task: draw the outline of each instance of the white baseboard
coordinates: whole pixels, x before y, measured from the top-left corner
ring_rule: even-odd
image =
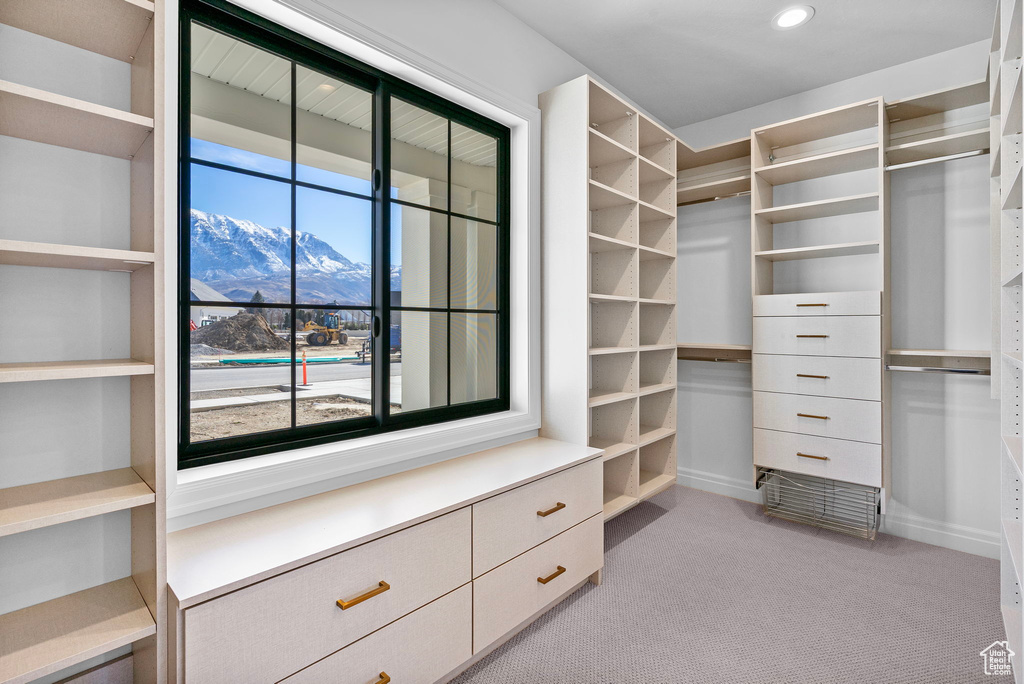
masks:
[[[887,534],[981,556],[998,559],[1000,555],[1000,533],[917,516],[902,509],[898,502],[890,501],[889,511],[882,519],[881,531]],[[722,476],[718,474],[681,467],[677,468],[678,484],[754,503],[761,503],[760,495],[750,481]]]
[[[714,473],[686,468],[680,465],[677,469],[677,482],[682,485],[705,491],[755,503],[761,503],[761,497],[759,493],[754,487],[752,481],[727,477]]]

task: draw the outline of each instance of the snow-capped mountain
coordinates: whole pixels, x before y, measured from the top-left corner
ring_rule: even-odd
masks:
[[[234,301],[247,302],[258,289],[269,303],[289,301],[291,246],[290,230],[282,227],[268,228],[255,223],[192,209],[191,214],[191,277],[198,279]],[[299,231],[296,242],[296,277],[297,301],[304,303],[370,304],[371,296],[371,268],[369,264],[352,262],[327,243],[310,233]],[[392,290],[400,289],[401,266],[393,266],[391,276]]]

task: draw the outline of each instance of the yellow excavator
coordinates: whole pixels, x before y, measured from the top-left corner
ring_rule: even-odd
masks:
[[[310,333],[306,336],[306,342],[311,346],[325,346],[332,343],[337,343],[343,346],[348,344],[348,333],[341,329],[341,322],[338,314],[326,314],[324,320],[326,325],[318,325],[311,320],[306,323],[302,331]]]

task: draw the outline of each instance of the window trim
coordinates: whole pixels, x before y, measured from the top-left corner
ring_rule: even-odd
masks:
[[[176,407],[178,469],[184,469],[338,442],[510,411],[512,404],[512,245],[511,128],[298,33],[223,0],[182,0],[177,18],[179,53],[177,152],[178,274],[176,318],[179,332],[177,348],[179,395]],[[390,258],[390,138],[385,111],[392,95],[498,139],[496,224],[498,232],[497,330],[497,398],[388,415],[388,372],[374,371],[374,406],[373,425],[362,427],[363,419],[314,425],[209,441],[193,445],[188,443],[189,365],[188,361],[190,292],[189,246],[190,242],[189,199],[190,136],[189,49],[189,25],[195,20],[302,65],[365,87],[373,80],[375,114],[373,164],[383,177],[374,193],[374,275],[372,311],[381,318],[381,330],[390,330],[390,290],[387,264]],[[389,334],[375,337],[373,358],[391,358],[387,350]]]

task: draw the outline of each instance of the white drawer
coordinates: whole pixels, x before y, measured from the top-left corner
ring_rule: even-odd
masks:
[[[521,555],[474,580],[474,653],[479,652],[598,570],[603,566],[603,515],[596,515],[539,546]],[[538,578],[548,578],[561,568],[566,570],[544,584]]]
[[[473,576],[478,576],[545,541],[603,510],[603,467],[600,459],[596,459],[552,475],[473,505]]]
[[[798,316],[881,315],[881,293],[877,291],[861,291],[857,292],[809,293],[781,295],[758,295],[753,298],[753,316]]]
[[[880,444],[882,435],[881,402],[870,401],[754,391],[753,396],[753,427]]]
[[[880,445],[758,429],[754,429],[753,448],[755,465],[774,468],[781,470],[877,487],[881,487],[882,454]]]
[[[784,317],[761,317],[753,319],[753,349],[756,353],[776,354],[831,356],[881,358],[881,316],[788,316]]]
[[[371,684],[385,680],[382,674],[396,684],[432,684],[472,657],[472,586],[467,584],[455,591],[425,606],[284,680],[286,684]]]
[[[471,580],[471,512],[466,507],[185,610],[185,671],[188,684],[251,684],[275,682],[328,655]],[[335,603],[340,599],[351,600],[380,587],[382,581],[391,588],[344,610]]]
[[[877,401],[881,401],[881,378],[882,368],[880,359],[752,354],[752,388],[756,391],[779,392]]]

